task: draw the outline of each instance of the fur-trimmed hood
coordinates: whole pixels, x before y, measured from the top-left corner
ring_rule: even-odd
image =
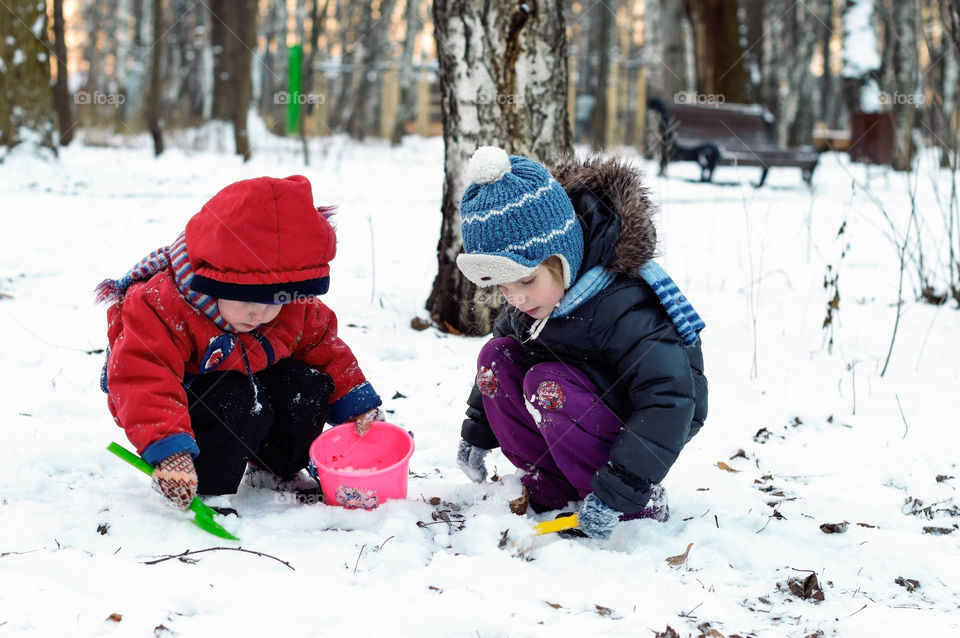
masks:
[[[648,196],[648,190],[643,184],[643,172],[620,159],[600,156],[592,156],[584,159],[563,158],[550,171],[568,194],[581,221],[584,235],[584,255],[580,270],[581,274],[595,266],[601,265],[613,271],[634,274],[638,268],[656,255],[656,232],[652,217],[656,210]]]

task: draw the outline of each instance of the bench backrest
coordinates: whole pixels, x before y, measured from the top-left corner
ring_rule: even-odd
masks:
[[[766,111],[759,105],[725,104],[721,106],[705,105],[671,104],[664,106],[662,111],[669,120],[669,129],[677,142],[687,145],[701,143],[719,144],[730,150],[748,150],[752,148],[776,146]]]

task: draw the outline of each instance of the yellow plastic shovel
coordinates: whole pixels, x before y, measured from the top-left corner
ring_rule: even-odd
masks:
[[[575,513],[571,515],[539,523],[534,526],[534,534],[538,536],[561,531],[578,527],[578,515]]]

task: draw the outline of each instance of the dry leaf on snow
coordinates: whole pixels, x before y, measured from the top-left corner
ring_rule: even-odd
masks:
[[[687,561],[690,549],[692,548],[693,543],[689,543],[684,553],[680,555],[672,556],[665,558],[666,562],[672,566],[678,566],[682,565]]]

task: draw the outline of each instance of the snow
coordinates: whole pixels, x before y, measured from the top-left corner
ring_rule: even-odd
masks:
[[[273,139],[254,126],[256,150],[250,163],[202,147],[220,143],[206,130],[192,139],[200,150],[170,150],[155,161],[145,136],[120,149],[74,143],[54,162],[12,149],[0,170],[4,231],[0,236],[0,304],[3,442],[0,451],[0,631],[10,635],[221,635],[586,636],[646,636],[671,626],[682,635],[800,636],[955,635],[960,627],[957,434],[960,311],[916,302],[911,265],[888,371],[880,376],[894,330],[899,270],[894,236],[908,227],[909,185],[901,174],[871,175],[841,155],[825,154],[810,192],[796,170],[774,169],[764,188],[754,191],[755,169],[718,168],[715,185],[696,184],[697,166],[676,164],[664,179],[646,162],[650,192],[662,209],[657,218],[663,264],[705,320],[704,349],[711,394],[709,419],[666,478],[671,519],[622,523],[608,542],[532,536],[532,522],[552,515],[517,517],[506,504],[520,493],[514,470],[498,450],[486,462],[502,481],[476,486],[455,465],[459,430],[481,340],[410,328],[411,317],[420,316],[435,272],[444,147],[438,139],[408,138],[400,148],[333,138],[313,142],[310,168],[299,160],[298,142]],[[95,283],[121,274],[143,255],[175,238],[190,215],[221,187],[243,177],[298,174],[312,179],[318,204],[336,203],[339,247],[327,301],[394,421],[416,434],[408,497],[368,512],[292,503],[289,495],[245,487],[231,501],[241,514],[222,521],[242,542],[217,540],[161,504],[147,479],[104,450],[111,439],[129,445],[110,419],[98,382],[106,333],[104,308],[92,304]],[[924,155],[917,195],[923,239],[943,247],[941,195],[949,192],[949,174],[929,175],[935,158]],[[823,286],[829,264],[841,298],[830,336],[821,326],[832,289]],[[825,600],[803,600],[787,584],[814,571]],[[269,556],[220,549],[150,564],[167,556],[217,547],[241,548]],[[924,255],[935,279],[946,259],[931,248]],[[845,533],[824,534],[820,525],[846,523]],[[951,529],[949,534],[924,533],[924,526]]]

